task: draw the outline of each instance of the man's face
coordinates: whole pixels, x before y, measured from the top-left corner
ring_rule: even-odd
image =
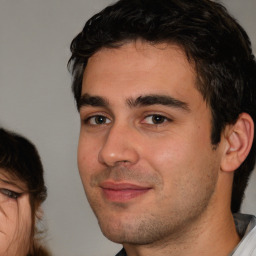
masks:
[[[28,253],[30,244],[31,228],[32,228],[31,209],[29,201],[29,197],[28,193],[24,193],[24,189],[27,187],[21,182],[16,180],[15,181],[2,169],[0,169],[0,255],[11,256],[24,256]]]
[[[209,108],[196,87],[196,76],[193,68],[180,48],[173,45],[159,44],[154,46],[141,42],[127,44],[117,49],[103,49],[99,51],[90,58],[84,74],[80,109],[81,125],[78,153],[78,164],[81,177],[89,202],[97,217],[102,231],[110,240],[121,243],[149,244],[168,237],[176,236],[201,216],[212,202],[217,181],[221,156],[219,149],[213,150],[210,139],[211,129],[211,114]]]

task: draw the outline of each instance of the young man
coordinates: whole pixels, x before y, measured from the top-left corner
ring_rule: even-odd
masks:
[[[115,242],[123,244],[124,249],[118,254],[131,256],[192,255],[222,256],[233,255],[256,255],[256,220],[253,216],[238,214],[246,185],[255,162],[255,141],[254,137],[256,112],[256,65],[248,36],[238,23],[229,15],[224,7],[217,3],[207,0],[121,0],[94,16],[86,24],[83,30],[72,42],[71,49],[70,69],[73,75],[73,90],[81,120],[81,127],[78,151],[78,166],[88,200],[97,217],[102,231],[106,237]]]

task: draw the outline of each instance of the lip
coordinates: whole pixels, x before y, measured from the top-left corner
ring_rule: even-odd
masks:
[[[147,187],[134,184],[130,183],[107,182],[106,182],[102,182],[104,183],[100,184],[100,188],[102,189],[103,195],[107,200],[114,202],[125,202],[143,195],[144,194],[151,190],[151,187]]]

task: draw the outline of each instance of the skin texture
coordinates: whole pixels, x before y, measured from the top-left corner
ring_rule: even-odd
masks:
[[[210,138],[211,132],[211,111],[196,88],[196,76],[192,64],[188,62],[184,53],[178,46],[162,44],[153,45],[138,41],[132,43],[128,43],[117,49],[102,49],[90,58],[84,74],[80,112],[81,126],[78,150],[78,163],[80,174],[88,200],[97,217],[103,234],[114,242],[122,243],[129,255],[187,255],[205,255],[205,249],[213,247],[206,255],[227,255],[239,241],[228,205],[229,205],[233,174],[220,170],[228,145],[227,140],[223,139],[216,149],[212,147]]]
[[[24,192],[26,190],[26,186],[22,182],[15,180],[11,179],[8,175],[4,170],[0,169],[0,255],[9,256],[26,256],[29,250],[32,222],[31,213],[31,209],[29,201],[29,194]],[[16,198],[16,193],[21,194]]]

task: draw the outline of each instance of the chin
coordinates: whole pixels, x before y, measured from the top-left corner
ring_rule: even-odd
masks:
[[[99,221],[99,224],[103,235],[111,241],[115,243],[121,243],[119,244],[127,243],[129,240],[130,242],[130,232],[127,231],[127,226],[119,222],[119,225],[117,220],[116,223],[114,219],[111,220],[113,221],[104,220],[106,221]]]
[[[152,235],[142,228],[138,227],[140,226],[133,225],[131,225],[135,223],[122,223],[120,224],[114,223],[113,224],[114,220],[112,220],[112,223],[107,221],[103,222],[105,223],[100,223],[100,227],[103,234],[103,235],[111,241],[115,243],[122,244],[148,244],[152,242]]]

